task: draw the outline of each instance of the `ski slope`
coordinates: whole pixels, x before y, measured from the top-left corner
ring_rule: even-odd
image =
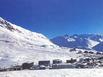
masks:
[[[59,70],[36,70],[34,71],[35,70],[28,71],[30,70],[20,71],[6,72],[0,72],[0,77],[103,77],[103,69],[63,69]]]

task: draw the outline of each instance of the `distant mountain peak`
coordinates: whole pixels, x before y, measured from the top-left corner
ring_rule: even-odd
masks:
[[[75,48],[89,49],[91,49],[100,43],[103,42],[103,35],[101,34],[81,34],[67,35],[68,34],[65,35],[56,37],[50,40],[52,41],[52,42],[62,47]]]

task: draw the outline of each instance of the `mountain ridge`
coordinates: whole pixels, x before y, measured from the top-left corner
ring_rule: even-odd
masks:
[[[43,43],[44,43],[44,45],[49,45],[50,43],[52,47],[52,45],[56,46],[51,42],[50,41],[48,38],[41,34],[40,33],[32,32],[23,28],[19,26],[15,26],[17,25],[11,23],[7,21],[2,18],[0,18],[0,27],[2,28],[1,31],[5,30],[4,29],[9,32],[10,33],[12,34],[10,35],[15,34],[15,36],[21,37],[26,40],[29,41],[31,40],[32,42],[35,41],[33,42],[38,41],[39,43],[39,41]],[[8,31],[8,30],[9,30],[10,31]],[[43,41],[44,41],[45,42],[43,42]],[[46,42],[47,42],[47,43],[46,44]]]
[[[52,42],[62,47],[76,48],[89,49],[96,49],[94,47],[100,43],[103,42],[103,35],[97,34],[75,34],[73,35],[68,35],[58,36],[50,40],[52,41]],[[98,50],[98,49],[97,48],[97,50]]]

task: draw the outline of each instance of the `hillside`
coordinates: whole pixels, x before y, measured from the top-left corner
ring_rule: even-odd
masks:
[[[80,55],[76,54],[76,52],[70,53],[69,51],[70,49],[65,48],[61,48],[58,46],[54,44],[46,37],[42,34],[34,32],[32,32],[21,27],[11,23],[1,18],[0,19],[0,67],[8,67],[8,66],[20,64],[24,62],[31,62],[38,63],[39,60],[47,60],[60,59],[65,60],[71,58],[71,57],[76,58]]]

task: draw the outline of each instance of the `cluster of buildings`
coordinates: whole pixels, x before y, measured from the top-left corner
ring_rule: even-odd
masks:
[[[100,68],[98,67],[103,67],[103,57],[93,58],[85,57],[87,58],[80,58],[78,62],[76,59],[71,58],[70,60],[66,60],[65,64],[64,62],[61,61],[63,60],[57,59],[53,60],[52,62],[49,60],[38,61],[38,64],[36,65],[35,66],[33,62],[31,63],[24,63],[21,65],[16,66],[12,66],[11,68],[0,69],[0,71],[8,71],[23,70],[27,69],[30,70],[37,70],[52,69],[62,69],[77,68],[98,68],[96,67]]]
[[[26,70],[24,69],[32,70],[36,70],[51,69],[62,69],[77,68],[102,68],[103,66],[103,54],[101,52],[97,52],[95,56],[93,55],[94,56],[89,55],[88,57],[88,55],[84,57],[79,58],[79,60],[75,59],[72,58],[65,61],[65,62],[59,59],[55,59],[51,61],[49,60],[44,60],[38,61],[38,63],[36,66],[33,62],[31,63],[22,63],[22,65],[13,66],[9,68],[3,68],[5,69],[1,68],[0,71],[7,71],[22,70]],[[95,54],[92,52],[85,51],[85,52],[82,53],[85,54],[89,54],[87,53],[91,54]],[[80,51],[79,53],[81,53]]]

